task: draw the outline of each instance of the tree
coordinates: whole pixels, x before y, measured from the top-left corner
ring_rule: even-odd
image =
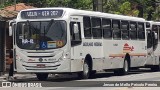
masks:
[[[139,11],[140,12],[138,16],[144,18],[148,20],[153,20],[154,19],[153,15],[155,14],[156,9],[155,0],[127,0],[130,1],[132,3],[134,3]]]
[[[92,9],[91,5],[92,7],[92,0],[46,0],[47,6],[52,7],[60,7],[58,6],[62,7],[66,7],[80,9]]]
[[[128,15],[129,16],[138,16],[139,12],[134,6],[135,5],[130,4],[132,3],[127,0],[123,0],[119,1],[115,0],[110,0],[106,3],[105,4],[105,12],[116,14]]]
[[[131,16],[135,16],[144,18],[148,20],[155,20],[159,19],[160,16],[159,15],[160,6],[156,6],[156,2],[154,1],[160,1],[160,0],[108,0],[107,4],[106,2],[105,5],[105,12],[112,13],[127,15]]]
[[[141,17],[146,19],[149,20],[159,20],[160,18],[160,5],[157,5],[156,2],[159,2],[160,4],[160,0],[102,0],[106,2],[103,2],[103,11],[108,13],[119,14],[133,16]],[[92,10],[93,8],[93,0],[16,0],[18,4],[20,2],[26,3],[32,5],[36,7],[66,7],[78,9],[88,10]],[[13,2],[6,2],[2,5],[0,5],[0,8],[2,8],[8,5],[14,4],[14,0],[10,0]]]
[[[5,7],[13,4],[13,2],[9,1],[7,1],[2,4],[0,4],[0,9],[1,9]]]

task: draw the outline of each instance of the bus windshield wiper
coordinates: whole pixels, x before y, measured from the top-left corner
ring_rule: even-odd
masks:
[[[62,33],[60,39],[61,41],[64,35],[64,31],[61,24],[59,23]]]
[[[35,32],[37,32],[37,28],[36,28],[31,24],[29,20],[27,20],[28,25],[33,28]]]
[[[37,45],[38,44],[37,37],[38,39],[37,35],[38,33],[37,32],[37,28],[36,28],[31,24],[29,20],[27,20],[27,22],[29,26],[29,30],[30,32],[30,27],[33,28],[34,32],[35,31],[36,38],[35,36],[36,42],[35,44]],[[32,36],[31,37],[32,39]]]
[[[46,33],[47,33],[54,22],[54,19],[51,19],[51,20],[47,26],[46,29],[47,30]]]

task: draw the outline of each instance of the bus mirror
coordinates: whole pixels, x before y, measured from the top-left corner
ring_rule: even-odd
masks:
[[[10,22],[9,20],[9,36],[12,36],[15,26],[16,23],[15,20],[11,20]]]
[[[153,33],[156,35],[154,35],[156,40],[157,38],[158,40],[158,36],[157,33]]]
[[[9,36],[12,36],[12,26],[9,26]]]
[[[78,24],[74,24],[73,26],[74,32],[74,34],[77,34],[79,32],[78,28]]]
[[[150,23],[148,22],[146,22],[146,28],[150,28]]]

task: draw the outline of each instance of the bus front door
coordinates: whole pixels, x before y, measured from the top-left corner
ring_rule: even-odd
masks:
[[[154,57],[153,44],[153,34],[151,30],[147,30],[147,60],[146,64],[151,65],[153,64]]]

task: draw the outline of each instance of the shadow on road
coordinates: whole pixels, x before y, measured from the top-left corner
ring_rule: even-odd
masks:
[[[50,77],[45,81],[41,81],[42,82],[46,82],[46,81],[49,82],[65,82],[77,80],[80,80],[77,76],[76,74],[71,74],[73,75],[59,75],[56,77]],[[112,72],[105,72],[103,73],[98,73],[94,75],[93,75],[91,79],[102,78],[108,78],[114,76],[118,76]],[[151,73],[153,72],[149,69],[137,69],[135,70],[131,70],[128,75],[138,74],[147,73]],[[17,79],[12,81],[15,82],[38,82],[39,80],[36,78],[26,78],[28,79],[24,78],[22,79]]]

